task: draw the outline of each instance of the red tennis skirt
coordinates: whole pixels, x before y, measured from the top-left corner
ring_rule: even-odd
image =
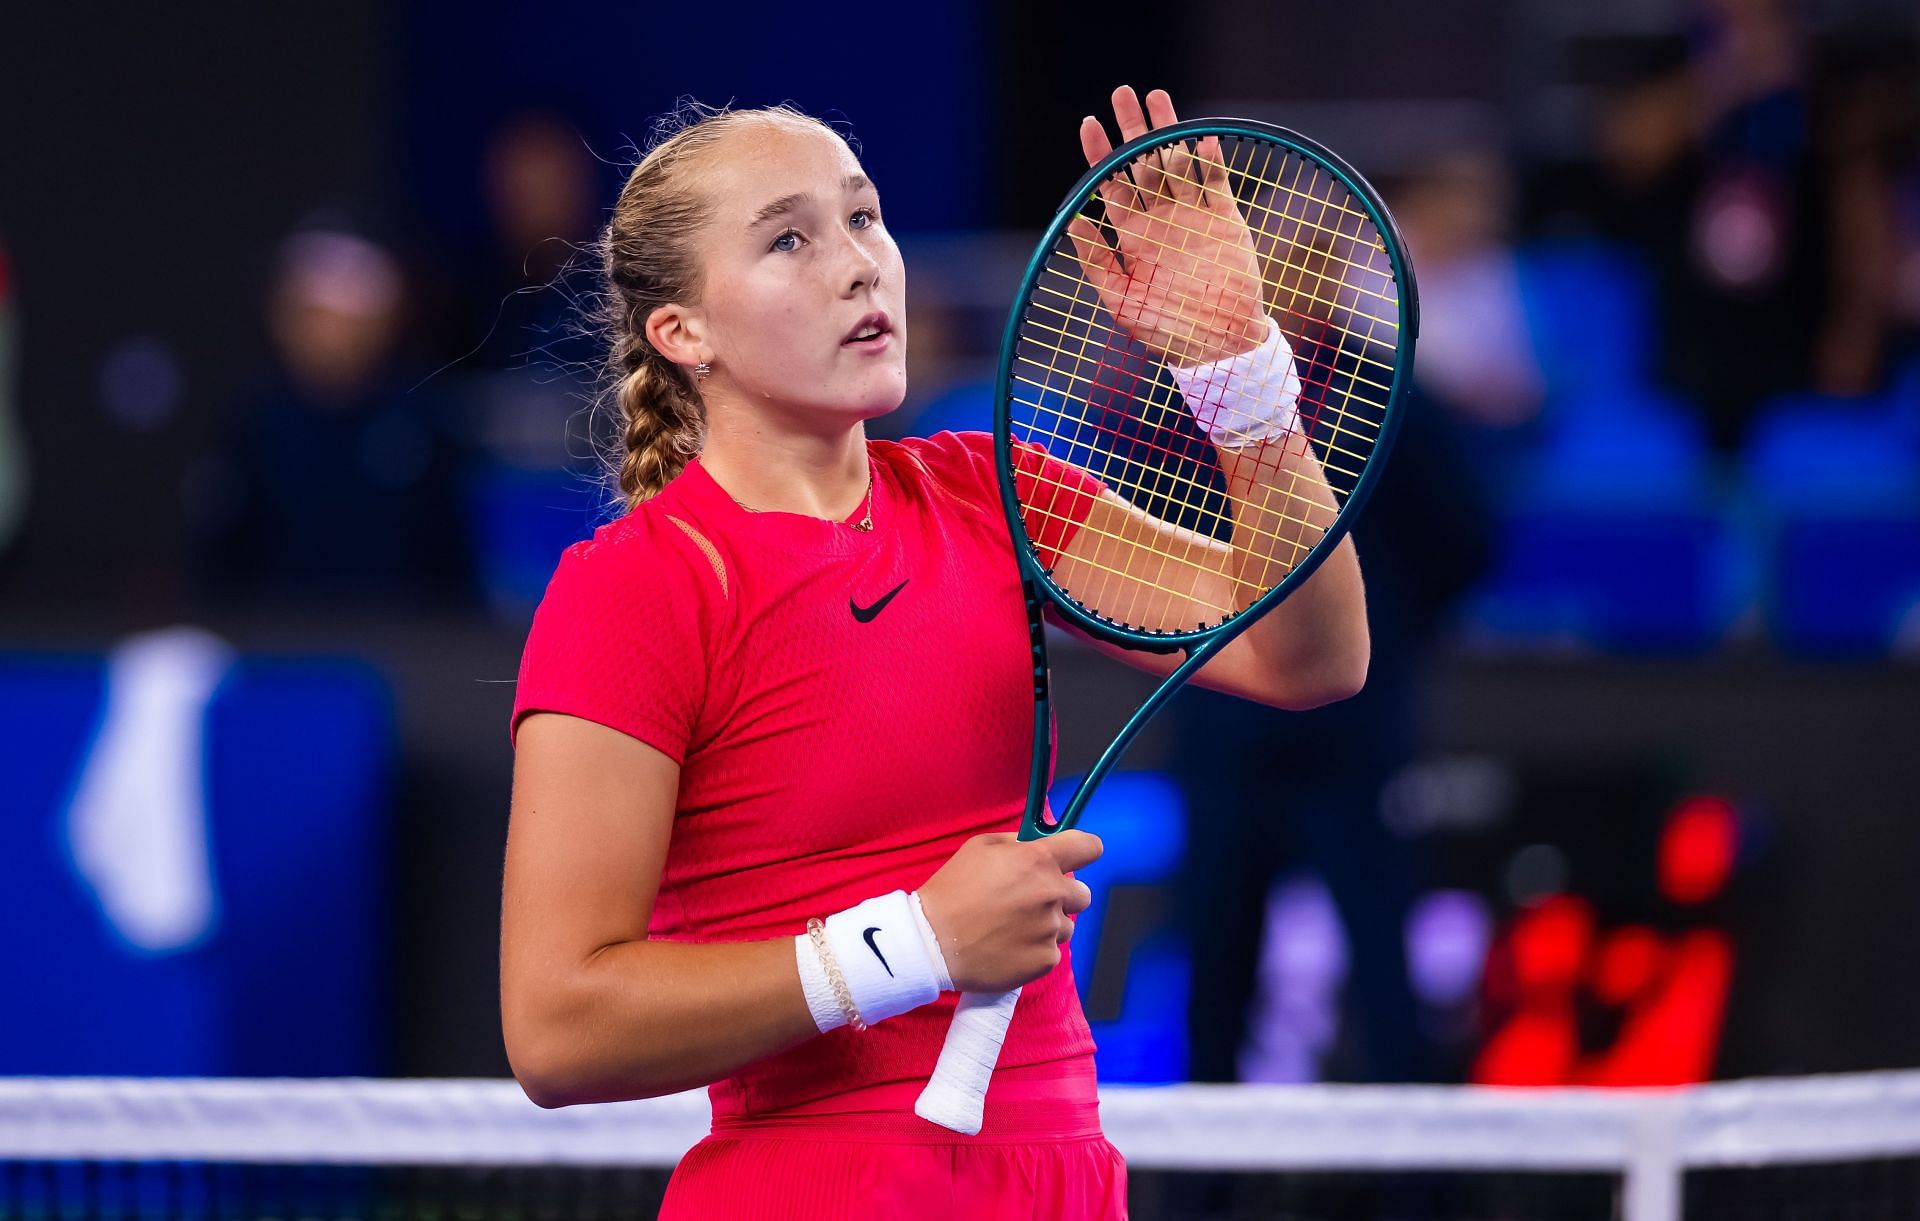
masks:
[[[660,1216],[663,1221],[838,1221],[891,1219],[979,1221],[983,1218],[1045,1218],[1058,1221],[1127,1217],[1126,1164],[1100,1130],[1092,1059],[1087,1058],[999,1071],[993,1079],[979,1136],[959,1136],[912,1114],[922,1081],[888,1082],[771,1114],[715,1118],[712,1132],[682,1157],[671,1179]]]

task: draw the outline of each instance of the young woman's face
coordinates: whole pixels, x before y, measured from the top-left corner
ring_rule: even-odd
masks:
[[[732,134],[710,161],[703,186],[714,207],[700,240],[704,284],[698,311],[715,370],[708,387],[734,401],[813,416],[829,426],[844,426],[894,411],[905,397],[905,277],[900,252],[881,219],[878,195],[845,142],[812,124],[765,122]]]

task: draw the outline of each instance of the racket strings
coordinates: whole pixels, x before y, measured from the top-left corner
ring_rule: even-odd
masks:
[[[1306,268],[1297,262],[1288,263],[1280,256],[1268,256],[1261,261],[1282,263],[1281,278],[1258,277],[1258,283],[1265,288],[1278,290],[1288,295],[1285,305],[1270,297],[1267,303],[1299,318],[1326,321],[1325,316],[1299,309],[1301,300],[1338,313],[1357,313],[1348,302],[1322,296],[1301,286],[1308,277],[1319,279],[1357,297],[1370,297],[1397,310],[1396,296],[1346,281],[1344,272],[1339,276]],[[1349,260],[1328,258],[1328,262],[1338,262],[1348,271],[1357,269],[1391,282],[1390,273],[1379,268]],[[1164,252],[1180,253],[1186,248],[1146,235],[1132,235],[1139,244],[1154,246]],[[1397,319],[1367,313],[1368,319],[1391,329],[1397,329]],[[1210,236],[1200,231],[1181,226],[1167,226],[1187,236]],[[1211,305],[1204,299],[1188,295],[1181,296],[1182,301],[1197,305]],[[1295,284],[1286,284],[1284,276],[1290,272],[1299,273]],[[1079,216],[1091,222],[1097,218],[1083,211]],[[1381,368],[1392,370],[1390,363],[1375,361]]]
[[[1174,404],[1171,392],[1142,396],[1124,386],[1101,385],[1099,375],[1116,369],[1106,356],[1122,345],[1110,330],[1098,356],[1089,355],[1086,346],[1096,337],[1097,325],[1076,336],[1064,327],[1076,314],[1036,302],[1034,312],[1054,314],[1063,325],[1054,326],[1032,321],[1029,329],[1046,332],[1063,341],[1036,345],[1053,357],[1043,368],[1054,384],[1063,380],[1085,399],[1102,390],[1134,397],[1153,414],[1142,413],[1148,425],[1167,429],[1189,417],[1185,409]],[[1369,446],[1377,436],[1380,423],[1340,409],[1320,440],[1322,448],[1364,464],[1367,454],[1338,444],[1338,438],[1349,434],[1360,446]],[[1320,357],[1302,361],[1296,353],[1295,364],[1325,376],[1304,379],[1313,384],[1330,384],[1339,371],[1332,362]],[[1018,370],[1013,380],[1044,393],[1057,387]],[[1072,447],[1076,438],[1036,421],[1035,430]],[[1353,373],[1348,376],[1354,386],[1364,385],[1385,394],[1389,388]],[[1359,473],[1327,460],[1327,469],[1357,480]],[[1150,374],[1126,374],[1128,381],[1145,382]],[[1163,445],[1155,446],[1161,456],[1172,458],[1178,456]],[[1023,363],[1039,364],[1030,351],[1022,354]],[[1065,345],[1078,339],[1080,350],[1070,352]],[[1059,357],[1066,356],[1071,362],[1064,370],[1059,363]],[[1060,296],[1056,288],[1043,290]],[[1087,305],[1082,297],[1076,304]],[[1055,420],[1066,419],[1063,412]]]
[[[1187,403],[1158,366],[1167,357],[1132,338],[1124,322],[1105,313],[1089,266],[1064,238],[1045,266],[1024,315],[1011,373],[1014,435],[1093,477],[1158,523],[1127,515],[1075,551],[1079,588],[1062,590],[1091,613],[1128,626],[1180,632],[1213,624],[1169,619],[1169,607],[1228,620],[1282,580],[1311,552],[1360,478],[1385,419],[1393,364],[1374,354],[1398,348],[1398,292],[1377,230],[1338,180],[1289,149],[1273,174],[1271,141],[1234,141],[1236,154],[1251,145],[1262,161],[1192,154],[1200,182],[1222,174],[1253,246],[1254,273],[1241,263],[1224,271],[1257,288],[1261,310],[1292,322],[1299,420],[1281,440],[1237,451],[1225,464],[1201,439]],[[1102,183],[1103,210],[1079,213],[1090,225],[1105,221],[1130,277],[1144,263],[1146,290],[1180,309],[1181,326],[1162,331],[1159,347],[1200,353],[1219,350],[1221,294],[1203,295],[1212,270],[1194,250],[1220,247],[1219,216],[1169,190],[1171,171],[1159,168],[1160,188],[1142,180],[1137,160]],[[1086,518],[1048,506],[1077,504],[1076,474],[1042,467],[1029,473],[1035,493],[1020,498],[1028,535],[1091,527]],[[1160,279],[1160,259],[1184,259],[1190,266]],[[1222,370],[1215,367],[1200,397],[1211,398]],[[1383,318],[1368,302],[1390,306],[1394,315]],[[1187,181],[1189,192],[1221,190]],[[1247,421],[1214,420],[1231,431]]]
[[[1262,567],[1251,575],[1232,572],[1234,556],[1223,548],[1176,553],[1143,548],[1123,564],[1094,562],[1090,567],[1099,572],[1136,578],[1133,595],[1148,590],[1172,595],[1191,594],[1190,585],[1170,585],[1169,567],[1216,574],[1230,582],[1226,603],[1192,599],[1223,617],[1241,609],[1290,570],[1311,547],[1311,536],[1324,531],[1328,522],[1303,516],[1302,511],[1319,506],[1296,490],[1300,473],[1288,472],[1288,487],[1276,497],[1272,489],[1261,488],[1261,501],[1250,506],[1249,518],[1264,517],[1265,527],[1244,520],[1235,527],[1234,539],[1241,544],[1243,560],[1250,532],[1267,544],[1267,555],[1258,558]],[[1127,490],[1139,501],[1170,500],[1176,493],[1169,470],[1135,459],[1116,468],[1110,460],[1095,467],[1105,484]],[[1072,527],[1079,519],[1030,504],[1025,509],[1034,528],[1043,528],[1050,521]],[[1132,607],[1105,609],[1111,618],[1131,624],[1137,622]],[[1140,559],[1150,560],[1156,571],[1151,575],[1141,571]],[[1301,511],[1287,511],[1291,504],[1301,505]],[[1221,495],[1216,489],[1206,489],[1215,498]],[[1122,534],[1122,542],[1136,542]],[[1285,553],[1274,553],[1276,543]]]
[[[1205,185],[1205,171],[1220,170],[1229,180],[1229,192],[1244,215],[1250,211],[1263,211],[1290,221],[1308,223],[1325,234],[1358,240],[1380,247],[1366,235],[1378,233],[1370,214],[1349,206],[1325,189],[1313,190],[1313,184],[1330,181],[1318,166],[1312,167],[1308,190],[1298,187],[1300,175],[1308,170],[1309,160],[1289,151],[1282,155],[1282,174],[1291,162],[1294,176],[1284,185],[1277,176],[1267,177],[1275,145],[1260,141],[1265,157],[1259,173],[1229,164],[1226,157],[1219,161],[1209,160],[1190,139],[1183,154],[1201,171],[1201,177],[1183,176],[1152,164],[1160,150],[1145,152],[1126,167],[1109,176],[1108,182],[1124,182],[1123,190],[1113,194],[1133,193],[1136,198],[1172,199],[1166,192],[1140,185],[1138,174],[1143,166],[1169,180],[1179,178],[1198,193],[1214,189]],[[1290,197],[1288,204],[1298,199],[1303,205],[1302,216],[1296,217],[1266,205],[1255,203],[1241,192],[1230,189],[1234,178]],[[1304,222],[1304,212],[1307,207],[1317,207],[1323,217],[1330,207],[1343,220],[1353,220],[1356,226],[1354,232],[1326,228],[1322,222]]]
[[[1342,243],[1384,257],[1386,252],[1369,217],[1340,207],[1342,217],[1355,217],[1360,227],[1356,232],[1327,225],[1323,219],[1307,220],[1304,207],[1299,215],[1235,196],[1242,216],[1259,212],[1287,223],[1271,230],[1251,225],[1256,235],[1297,248],[1305,244],[1296,236],[1285,235],[1280,229],[1288,226],[1306,230],[1310,237],[1328,239],[1328,246],[1305,246],[1324,261],[1378,275],[1391,285],[1392,277],[1371,256],[1365,263],[1334,254],[1329,247]],[[1325,196],[1255,174],[1241,177],[1275,191],[1327,204]],[[1344,289],[1379,300],[1390,312],[1397,313],[1398,295],[1360,285],[1342,284]],[[1308,268],[1302,259],[1282,260],[1284,266],[1304,278],[1310,276],[1338,283],[1338,277]],[[1130,187],[1137,199],[1176,204],[1186,203],[1175,195]],[[1202,232],[1164,218],[1154,218],[1150,223],[1160,230],[1198,234]],[[1144,215],[1139,208],[1121,203],[1118,211]],[[1295,183],[1305,162],[1303,158],[1291,157],[1295,165]],[[1098,223],[1106,216],[1081,212],[1088,221]],[[1332,186],[1334,181],[1315,170],[1315,178]],[[1195,157],[1207,166],[1220,164]],[[1163,245],[1149,235],[1141,239]],[[1268,287],[1285,287],[1269,280]],[[1101,206],[1111,208],[1117,206],[1103,201]],[[1381,319],[1393,324],[1393,318]]]
[[[1073,299],[1052,286],[1044,283],[1036,286],[1036,297],[1029,307],[1029,314],[1051,315],[1059,320],[1059,325],[1049,327],[1043,323],[1034,322],[1034,329],[1046,330],[1065,339],[1075,338],[1066,326],[1079,318],[1070,309],[1042,301],[1040,295],[1063,298],[1072,303]],[[1355,367],[1367,366],[1381,370],[1391,378],[1393,366],[1388,362],[1356,352],[1353,357]],[[1390,385],[1367,378],[1357,378],[1358,382],[1383,394],[1390,393]],[[1299,321],[1314,324],[1320,321],[1315,317],[1302,315],[1295,311],[1282,309],[1282,313]],[[1316,357],[1318,363],[1325,363],[1324,359]],[[1168,290],[1179,299],[1185,299]]]
[[[1367,325],[1364,337],[1371,346],[1382,346],[1383,339],[1372,332],[1375,325],[1384,325],[1391,331],[1398,328],[1397,319],[1382,318],[1375,314],[1365,316]],[[1369,365],[1390,375],[1394,366],[1362,352],[1354,352],[1348,359],[1362,364]],[[1378,391],[1383,399],[1391,393],[1390,385],[1360,376],[1357,367],[1352,370],[1351,377],[1357,383],[1365,383],[1369,389]],[[1363,265],[1349,260],[1346,265],[1351,269],[1359,269],[1382,279],[1391,287],[1393,282],[1390,273],[1370,263]],[[1318,316],[1310,316],[1288,306],[1282,306],[1282,312],[1315,323],[1322,321]],[[1156,242],[1150,236],[1144,240],[1176,253],[1185,253],[1186,241],[1184,237],[1180,247],[1173,247],[1164,242]],[[1294,292],[1294,288],[1286,284],[1284,271],[1279,279],[1265,281],[1266,286]],[[1342,235],[1377,250],[1384,244],[1376,237],[1370,242],[1349,233]],[[1340,302],[1328,300],[1315,294],[1306,294],[1322,305],[1341,306]],[[1335,283],[1345,290],[1359,287],[1349,283],[1344,275]],[[1043,284],[1038,289],[1056,296],[1066,296],[1050,286]],[[1181,202],[1175,197],[1161,193],[1155,197],[1174,204]],[[1397,294],[1374,293],[1382,299],[1394,301],[1397,306]],[[1076,282],[1073,303],[1084,305],[1084,301],[1078,294],[1080,284]],[[1171,296],[1193,302],[1191,296],[1167,290]],[[1295,157],[1295,177],[1297,181],[1300,166],[1304,165],[1305,160]],[[1077,263],[1077,255],[1062,254],[1062,258],[1070,264]],[[1341,327],[1345,336],[1357,334],[1352,327]],[[1257,181],[1271,182],[1262,174],[1249,176]],[[1191,234],[1200,232],[1189,227],[1174,226]],[[1069,276],[1076,281],[1084,281],[1084,275]],[[1317,273],[1311,273],[1332,281],[1332,277]],[[1365,441],[1370,443],[1373,436],[1366,436]],[[1267,146],[1270,157],[1271,146]]]
[[[1335,443],[1343,435],[1349,436],[1359,445],[1370,445],[1377,437],[1381,422],[1351,412],[1336,409],[1334,420],[1327,426],[1322,442],[1325,449],[1364,464],[1368,454],[1355,450],[1348,450]],[[1102,365],[1098,359],[1074,353],[1077,363],[1064,369],[1052,364],[1046,371],[1059,374],[1068,384],[1085,383],[1089,395],[1096,391],[1113,389],[1098,382],[1099,373],[1111,367]],[[1334,363],[1319,357],[1303,360],[1296,357],[1294,362],[1296,369],[1304,368],[1311,372],[1324,372],[1328,383],[1340,372]],[[1024,373],[1015,373],[1014,379],[1041,392],[1055,388]],[[1169,400],[1152,400],[1148,405],[1157,409],[1169,418],[1176,409]],[[1376,384],[1355,374],[1348,374],[1352,387],[1365,386],[1372,390]],[[1036,324],[1035,329],[1049,331],[1067,339],[1074,338],[1064,330]],[[1081,372],[1080,363],[1093,365],[1091,372]],[[1358,472],[1343,472],[1357,478]]]

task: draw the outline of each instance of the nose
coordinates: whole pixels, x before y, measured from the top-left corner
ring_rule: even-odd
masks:
[[[847,233],[844,238],[847,250],[840,278],[845,287],[845,296],[851,297],[859,293],[862,289],[871,290],[876,287],[881,273],[881,264],[874,252],[854,233]]]

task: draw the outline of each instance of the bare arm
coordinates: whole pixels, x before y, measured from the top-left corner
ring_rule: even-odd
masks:
[[[1054,570],[1056,582],[1084,603],[1126,624],[1157,630],[1188,630],[1242,610],[1296,567],[1337,516],[1337,504],[1313,450],[1297,433],[1258,444],[1217,448],[1233,518],[1231,539],[1221,542],[1156,519],[1109,490],[1094,503]],[[1170,364],[1198,366],[1249,351],[1269,333],[1263,282],[1251,233],[1233,195],[1217,139],[1208,138],[1191,155],[1177,148],[1129,167],[1138,192],[1105,185],[1101,190],[1115,245],[1083,217],[1067,226],[1080,266],[1114,323]],[[1210,661],[1195,678],[1206,686],[1281,707],[1305,709],[1348,697],[1363,685],[1370,651],[1360,570],[1351,540],[1343,540],[1307,582]],[[1149,94],[1145,111],[1130,87],[1113,94],[1115,118],[1124,140],[1178,121],[1171,100],[1162,90]],[[1091,166],[1113,149],[1103,126],[1090,115],[1081,125],[1082,150]],[[1131,665],[1164,675],[1179,663],[1173,657],[1109,649]],[[1157,238],[1166,225],[1183,234],[1176,248]]]
[[[501,1008],[506,1048],[516,1077],[532,1100],[545,1107],[656,1096],[706,1084],[819,1034],[799,980],[794,936],[739,943],[687,944],[648,940],[648,925],[665,863],[681,771],[669,757],[627,735],[580,718],[544,712],[527,717],[519,731],[503,896]],[[917,889],[956,988],[995,993],[1030,982],[1054,968],[1091,891],[1071,875],[1101,854],[1097,838],[1071,830],[1030,844],[1001,833],[973,836]]]
[[[1155,519],[1108,490],[1097,500],[1053,571],[1058,584],[1093,606],[1124,609],[1121,617],[1135,626],[1167,631],[1188,628],[1245,608],[1303,558],[1334,518],[1337,508],[1318,463],[1299,440],[1251,448],[1218,450],[1232,504],[1234,525],[1231,543],[1222,543]],[[1276,608],[1221,651],[1194,678],[1200,685],[1282,708],[1311,708],[1353,695],[1365,681],[1370,650],[1361,573],[1351,538],[1343,539],[1312,576]],[[1178,664],[1178,657],[1101,646],[1111,655],[1148,672],[1165,675]],[[1143,546],[1169,558],[1149,574],[1133,573],[1127,559]]]
[[[680,768],[669,757],[629,736],[580,718],[535,713],[520,728],[504,882],[501,945],[501,1008],[506,1048],[516,1077],[532,1100],[543,1106],[655,1096],[706,1084],[818,1033],[801,991],[791,936],[753,942],[691,945],[647,940],[648,923],[661,879],[675,808]]]

